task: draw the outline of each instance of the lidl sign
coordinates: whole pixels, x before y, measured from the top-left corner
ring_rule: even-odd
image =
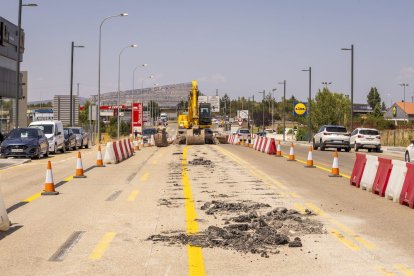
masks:
[[[294,105],[293,114],[295,116],[306,116],[307,114],[307,108],[305,104],[306,103],[300,102],[294,102],[293,105]]]

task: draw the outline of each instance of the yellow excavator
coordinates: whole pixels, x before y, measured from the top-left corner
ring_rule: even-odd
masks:
[[[211,103],[198,103],[199,92],[198,88],[197,81],[193,80],[192,83],[192,88],[189,95],[188,100],[188,113],[179,114],[178,119],[179,135],[180,143],[190,145],[200,145],[213,142],[213,137],[210,135],[206,135],[205,129],[210,128],[212,123],[211,116]]]

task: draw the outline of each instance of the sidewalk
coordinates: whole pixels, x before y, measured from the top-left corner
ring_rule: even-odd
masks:
[[[26,163],[31,162],[31,159],[22,159],[9,158],[5,159],[0,159],[0,170],[3,170],[7,168],[22,164]]]

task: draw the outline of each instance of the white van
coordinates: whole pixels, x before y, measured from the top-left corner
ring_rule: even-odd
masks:
[[[50,120],[52,121],[39,121],[33,122],[28,126],[31,127],[38,128],[42,130],[47,138],[48,139],[49,147],[49,152],[55,153],[59,150],[63,153],[66,151],[64,143],[64,134],[63,125],[61,121],[54,120],[54,121]]]

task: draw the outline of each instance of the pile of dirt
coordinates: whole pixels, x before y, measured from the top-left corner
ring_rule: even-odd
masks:
[[[300,236],[308,234],[320,234],[324,233],[323,226],[320,222],[310,219],[308,215],[303,215],[294,210],[281,207],[276,208],[262,215],[258,214],[256,209],[269,206],[267,204],[251,203],[247,204],[239,203],[226,203],[214,201],[209,204],[203,206],[206,213],[211,212],[219,212],[219,210],[223,210],[227,212],[238,211],[244,213],[229,218],[223,219],[225,223],[224,227],[210,226],[204,231],[192,235],[188,235],[183,233],[176,235],[154,235],[149,237],[148,240],[165,242],[171,244],[178,244],[189,245],[204,247],[218,247],[226,249],[234,250],[245,253],[259,254],[263,257],[268,257],[268,254],[275,254],[279,253],[278,247],[282,246],[295,247],[302,247],[302,242]]]
[[[233,203],[229,203],[221,201],[213,201],[211,202],[206,202],[201,208],[201,210],[207,210],[205,214],[211,215],[215,214],[217,212],[248,212],[256,209],[270,207],[270,205],[261,203],[253,203],[251,202],[247,203],[237,202]]]
[[[191,161],[187,162],[191,165],[208,165],[206,166],[212,165],[212,161],[207,159],[205,159],[202,157],[200,158],[196,158]]]

